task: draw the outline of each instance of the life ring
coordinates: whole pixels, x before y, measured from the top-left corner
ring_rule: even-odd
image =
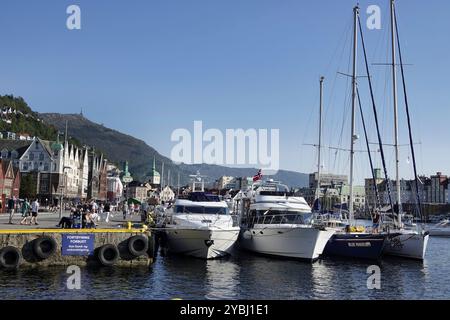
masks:
[[[106,244],[99,248],[97,252],[97,257],[100,263],[104,266],[111,266],[115,264],[119,258],[119,251],[116,245],[112,244]]]
[[[20,265],[22,261],[22,255],[19,249],[15,247],[11,246],[7,246],[0,251],[0,266],[6,269],[17,269]]]
[[[128,250],[130,254],[136,257],[146,254],[149,246],[148,239],[149,238],[142,235],[136,235],[131,237],[130,237],[128,241]]]
[[[42,259],[46,259],[53,255],[56,251],[57,247],[57,244],[54,238],[48,236],[44,236],[38,238],[33,241],[33,252],[38,258]]]

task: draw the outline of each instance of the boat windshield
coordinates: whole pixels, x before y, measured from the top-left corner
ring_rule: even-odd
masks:
[[[251,210],[248,219],[255,224],[310,224],[312,220],[313,216],[311,212],[292,211],[284,210]]]
[[[178,205],[176,206],[175,207],[175,213],[179,213],[198,214],[217,214],[224,215],[229,214],[229,210],[228,207],[216,207],[196,206],[182,206]]]

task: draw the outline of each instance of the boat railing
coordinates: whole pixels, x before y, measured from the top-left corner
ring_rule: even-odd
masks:
[[[234,227],[235,227],[239,226],[240,222],[239,219],[240,221],[240,217],[237,215],[231,215],[233,224],[231,225]]]

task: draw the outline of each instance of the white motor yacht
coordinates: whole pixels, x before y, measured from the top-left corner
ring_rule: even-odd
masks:
[[[272,180],[263,182],[259,181],[246,191],[240,191],[234,199],[240,213],[241,234],[239,243],[242,248],[254,252],[268,255],[309,260],[316,260],[322,253],[326,244],[336,230],[313,225],[311,209],[303,197],[294,196],[287,186]]]
[[[165,210],[162,223],[160,219],[159,227],[164,228],[167,248],[171,252],[188,255],[199,258],[208,259],[217,258],[229,254],[238,237],[240,229],[237,222],[237,219],[229,214],[229,209],[226,202],[220,200],[218,196],[208,194],[204,192],[192,192],[187,197],[176,199],[174,204]]]

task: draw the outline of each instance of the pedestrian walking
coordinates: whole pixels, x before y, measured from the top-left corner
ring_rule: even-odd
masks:
[[[32,215],[31,219],[30,224],[33,224],[33,221],[35,225],[38,225],[37,220],[38,213],[39,209],[39,204],[38,199],[36,199],[32,202],[31,207],[32,211]]]
[[[20,223],[21,225],[26,224],[24,225],[28,224],[27,220],[30,215],[30,202],[29,204],[27,197],[22,204],[21,210],[22,216],[23,219],[22,219]]]
[[[9,220],[9,224],[13,224],[13,222],[12,222],[15,209],[16,200],[15,197],[8,199],[8,204]]]

